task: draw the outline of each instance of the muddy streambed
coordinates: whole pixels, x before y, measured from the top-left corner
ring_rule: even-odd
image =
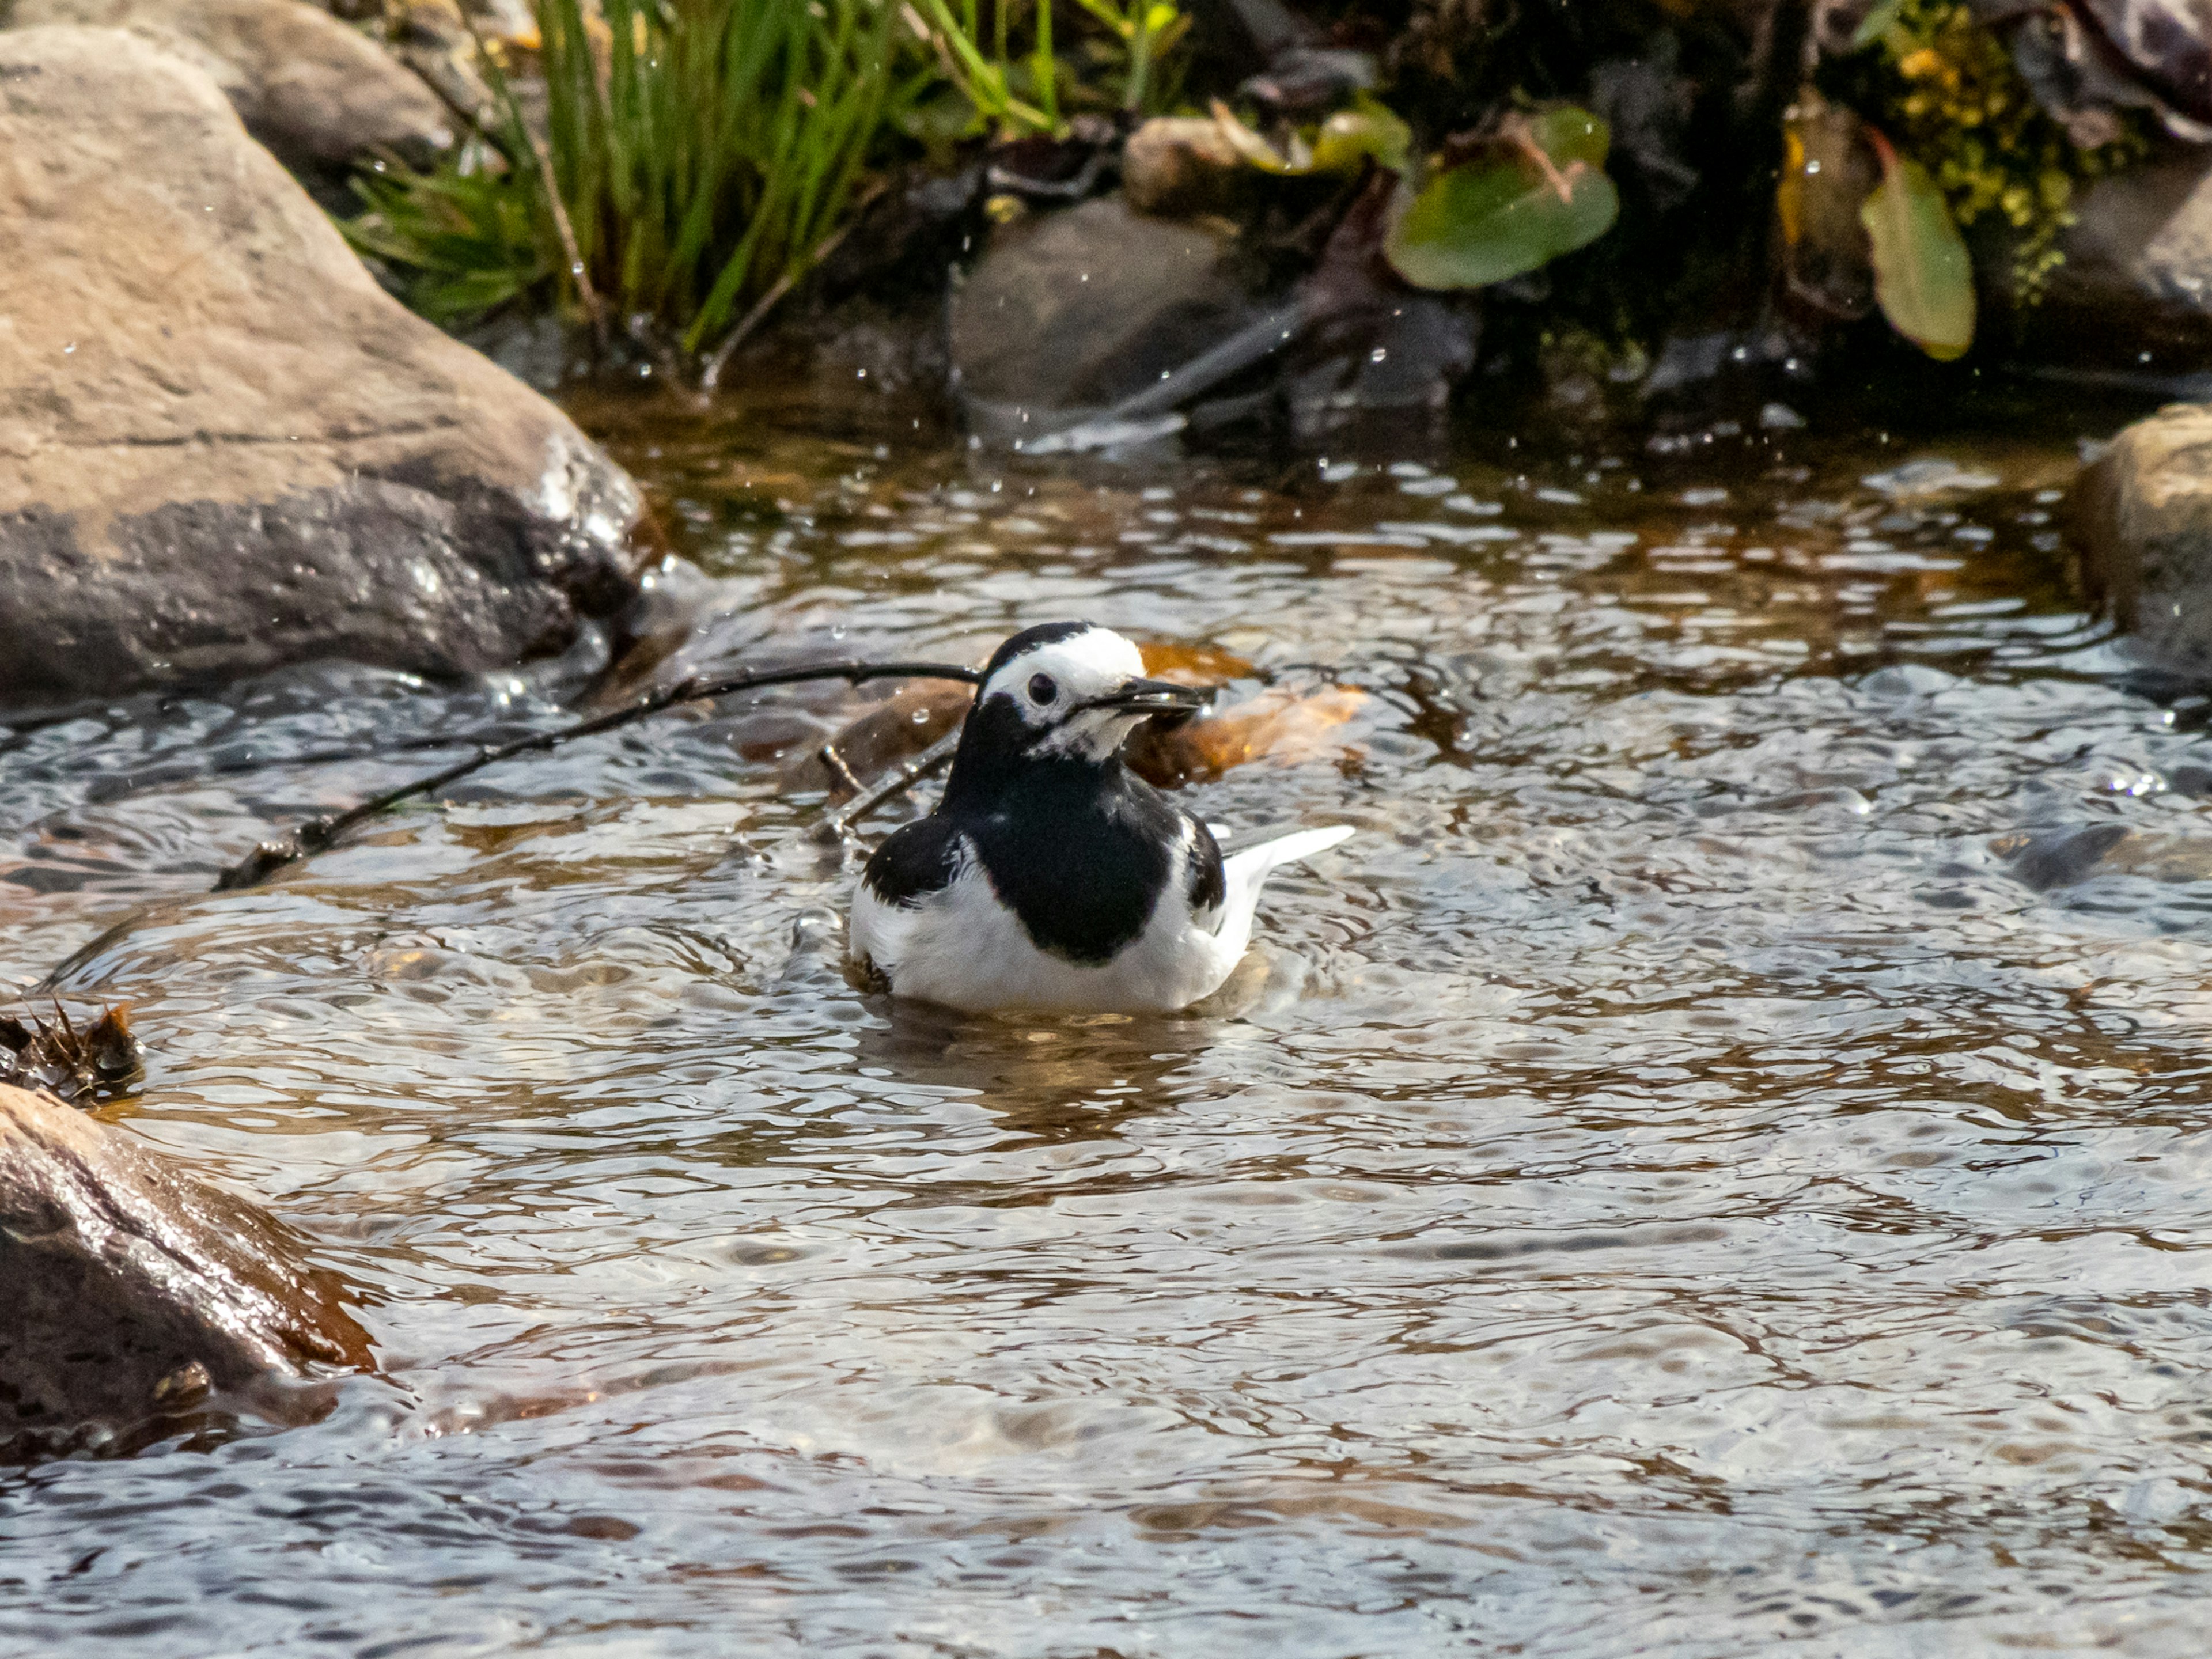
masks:
[[[438,1653],[1337,1656],[1472,1649],[1559,1655],[2048,1651],[2197,1653],[2212,1517],[2212,765],[2191,705],[2162,706],[2068,592],[2053,513],[2086,424],[1924,441],[1869,430],[1529,458],[1479,432],[1423,462],[1003,461],[896,421],[842,433],[587,408],[656,492],[667,534],[715,576],[665,584],[686,663],[831,650],[970,653],[1024,623],[1073,614],[1250,663],[1235,693],[1348,684],[1374,693],[1348,722],[1196,789],[1220,823],[1353,822],[1352,843],[1270,890],[1268,983],[1238,1020],[962,1019],[864,1000],[830,961],[851,856],[809,837],[822,797],[785,769],[857,706],[840,692],[708,712],[520,763],[259,892],[203,891],[266,827],[421,770],[438,735],[556,719],[586,660],[458,691],[333,669],[16,731],[0,747],[0,977],[23,985],[67,957],[70,994],[130,1002],[152,1054],[143,1097],[106,1112],[264,1200],[362,1288],[384,1364],[319,1425],[0,1478],[0,1645],[22,1653],[101,1637],[144,1653]]]

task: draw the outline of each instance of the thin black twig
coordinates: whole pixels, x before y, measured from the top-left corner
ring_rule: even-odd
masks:
[[[929,678],[977,684],[981,678],[977,669],[930,662],[869,663],[850,660],[787,669],[744,672],[709,680],[690,678],[628,705],[568,726],[478,748],[475,755],[439,772],[380,793],[341,813],[308,820],[275,841],[263,842],[218,881],[216,891],[256,886],[279,870],[333,846],[348,830],[406,800],[435,793],[486,766],[524,753],[547,750],[573,739],[621,727],[682,702],[707,700],[742,691],[836,678],[854,684],[888,678]],[[848,819],[860,801],[845,810]]]

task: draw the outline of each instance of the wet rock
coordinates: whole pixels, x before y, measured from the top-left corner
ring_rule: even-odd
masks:
[[[309,198],[247,135],[211,80],[134,34],[45,27],[0,33],[0,156],[37,158],[0,173],[0,700],[55,702],[259,672],[289,662],[332,656],[438,676],[479,672],[568,646],[587,617],[609,615],[634,595],[635,486],[552,405],[385,295]]]
[[[125,1091],[143,1071],[143,1051],[130,1026],[127,1006],[104,1009],[81,1028],[66,1010],[56,1005],[49,1018],[34,1012],[26,1018],[0,1013],[0,1084],[44,1092],[69,1103],[110,1099]]]
[[[426,161],[456,141],[455,123],[445,105],[424,82],[362,33],[303,0],[16,0],[9,21],[14,28],[66,25],[125,28],[197,66],[216,82],[252,135],[293,166],[339,166],[380,149],[391,149],[410,160]],[[103,112],[111,121],[133,112],[125,101]]]
[[[1034,215],[1002,230],[952,301],[950,339],[955,384],[981,422],[1006,438],[1042,430],[1116,404],[1234,333],[1255,312],[1230,270],[1231,228],[1206,220],[1172,220],[1142,215],[1115,194],[1061,211]]]
[[[2195,678],[2212,678],[2212,406],[2178,404],[2124,429],[2077,483],[2072,503],[2073,528],[2085,586],[2137,640],[2152,659]]]
[[[2186,884],[2212,879],[2212,837],[2140,831],[2115,823],[2011,837],[1999,843],[1996,850],[2011,860],[2014,877],[2038,892],[2047,892],[2111,873],[2132,875],[2163,884]]]
[[[241,1411],[282,1421],[307,1419],[325,1408],[326,1393],[309,1385],[330,1370],[368,1365],[368,1337],[343,1308],[335,1276],[302,1266],[301,1243],[257,1209],[189,1179],[125,1131],[108,1128],[51,1098],[0,1085],[0,1454],[17,1459],[91,1447],[120,1450]]]
[[[2106,823],[2035,835],[2004,850],[2012,860],[2015,877],[2036,891],[2045,891],[2080,882],[2094,872],[2114,849],[2132,834],[2124,825]]]
[[[1370,176],[1328,237],[1315,270],[1300,286],[1299,297],[1305,320],[1299,337],[1285,355],[1283,392],[1296,431],[1308,440],[1322,438],[1378,413],[1441,417],[1453,392],[1476,363],[1483,320],[1482,295],[1410,291],[1383,263],[1379,251],[1398,186],[1389,176],[1378,172]]]
[[[1398,293],[1379,295],[1373,301],[1323,313],[1294,356],[1285,388],[1297,432],[1308,439],[1323,436],[1368,415],[1395,412],[1442,416],[1454,391],[1475,365],[1482,326],[1479,304],[1466,296]]]
[[[1297,44],[1276,53],[1264,72],[1249,78],[1239,86],[1239,93],[1285,115],[1312,116],[1376,86],[1378,69],[1372,57],[1365,52]]]

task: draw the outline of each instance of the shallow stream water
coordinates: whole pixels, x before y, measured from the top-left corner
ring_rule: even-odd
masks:
[[[0,982],[131,1004],[151,1058],[142,1094],[103,1111],[266,1204],[360,1287],[381,1362],[322,1423],[0,1477],[0,1650],[153,1653],[1037,1656],[1670,1655],[2201,1654],[2212,1516],[2212,758],[2191,704],[2162,705],[2069,590],[2057,514],[2094,413],[1942,441],[1819,429],[1528,453],[1479,431],[1420,459],[1006,459],[888,418],[837,429],[601,403],[582,410],[652,487],[668,541],[710,574],[660,578],[662,617],[683,666],[848,652],[973,656],[1018,625],[1072,615],[1246,662],[1228,696],[1349,684],[1370,694],[1351,720],[1191,791],[1218,823],[1352,823],[1355,840],[1269,889],[1265,986],[1235,1018],[966,1019],[863,998],[837,975],[835,924],[856,855],[813,838],[823,797],[792,768],[862,704],[830,690],[682,715],[506,767],[256,892],[204,891],[267,829],[431,768],[438,737],[562,720],[591,658],[459,690],[331,668],[0,734]]]

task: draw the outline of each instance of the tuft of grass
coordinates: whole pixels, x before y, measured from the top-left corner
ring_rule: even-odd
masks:
[[[896,0],[608,0],[593,14],[579,0],[539,0],[536,8],[545,94],[543,139],[531,129],[513,86],[493,76],[502,117],[496,157],[464,155],[422,175],[387,165],[356,180],[366,212],[343,228],[356,249],[398,270],[410,303],[440,321],[454,322],[512,304],[550,297],[600,323],[608,312],[698,351],[747,307],[797,281],[850,211],[871,152],[933,76],[899,46]]]
[[[886,0],[680,0],[668,8],[638,0],[605,0],[605,72],[580,0],[541,0],[539,15],[547,94],[546,152],[539,159],[573,227],[574,252],[603,295],[625,316],[647,316],[679,330],[690,351],[729,327],[739,307],[803,273],[849,205],[872,145],[920,88],[895,51],[896,9]]]
[[[860,204],[870,165],[932,123],[921,103],[933,93],[968,107],[961,126],[1008,136],[1059,130],[1066,67],[1055,55],[1051,0],[534,0],[544,93],[542,121],[532,124],[492,53],[485,53],[501,128],[426,174],[387,161],[355,182],[365,211],[343,228],[357,250],[384,263],[415,307],[442,323],[457,324],[503,307],[555,301],[606,336],[612,322],[696,355],[741,337],[817,263]],[[1162,58],[1186,23],[1168,0],[1084,0],[1077,15],[1126,66],[1118,77],[1124,106],[1136,111],[1160,98]]]
[[[411,307],[441,325],[455,326],[523,301],[552,285],[558,266],[555,251],[542,245],[535,226],[533,192],[518,186],[501,167],[491,165],[477,146],[447,161],[427,175],[388,161],[356,177],[353,185],[367,211],[339,226],[356,250],[403,273],[404,295]]]

